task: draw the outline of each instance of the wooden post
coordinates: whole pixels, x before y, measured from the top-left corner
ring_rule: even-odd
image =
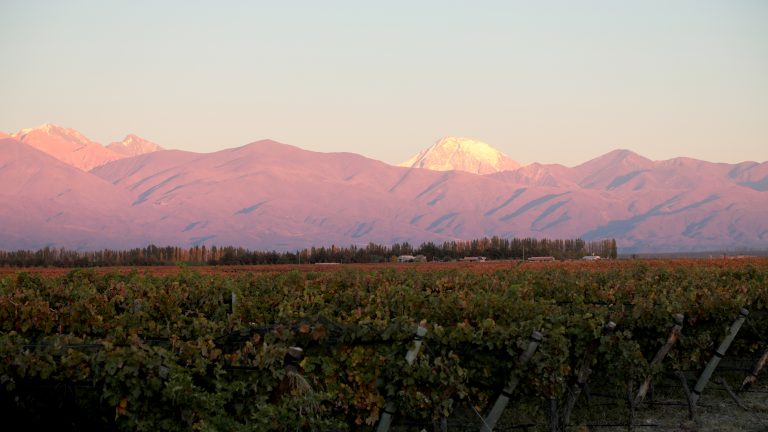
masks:
[[[421,348],[423,340],[427,333],[426,322],[422,321],[416,329],[416,333],[413,340],[413,344],[406,354],[405,359],[409,366],[413,364]],[[381,415],[379,423],[376,430],[378,432],[388,432],[396,409],[395,401],[387,401]]]
[[[423,342],[425,335],[427,334],[426,323],[422,322],[417,328],[416,333],[413,340],[414,345],[407,351],[405,359],[409,366],[413,364],[419,352]]]
[[[712,381],[722,386],[737,405],[745,411],[749,411],[749,408],[743,404],[743,403],[734,392],[730,386],[725,379],[720,378]]]
[[[707,383],[720,361],[724,356],[727,350],[746,319],[749,313],[748,309],[742,308],[739,316],[729,329],[725,337],[705,368],[698,380],[691,393],[692,403],[696,405]]]
[[[488,414],[483,420],[483,423],[480,428],[480,432],[491,432],[498,421],[503,411],[507,406],[512,393],[519,383],[519,377],[514,371],[510,376],[505,387],[497,398],[492,408]],[[516,368],[519,369],[527,363],[536,351],[542,340],[543,336],[540,332],[534,331],[530,336],[530,341],[526,350],[521,354],[516,363]]]
[[[630,379],[627,383],[627,389],[626,396],[629,407],[628,432],[633,432],[635,428],[634,426],[635,422],[635,410],[636,406],[633,401],[634,380]]]
[[[689,417],[690,420],[694,420],[695,416],[696,409],[696,405],[691,392],[688,385],[687,379],[682,371],[677,370],[675,374],[681,382],[681,385],[685,394],[687,403],[688,403]]]
[[[275,403],[279,401],[284,394],[288,393],[291,389],[291,374],[299,374],[299,364],[303,357],[303,351],[301,347],[292,346],[288,348],[284,357],[283,364],[285,374],[276,388],[271,398],[271,402]]]
[[[559,417],[558,400],[555,396],[551,396],[549,402],[549,411],[548,426],[550,432],[559,432]]]
[[[380,421],[377,428],[377,432],[388,432],[391,425],[392,417],[396,410],[396,404],[392,401],[387,401],[381,415]]]
[[[587,382],[591,371],[591,365],[593,361],[600,343],[600,338],[595,338],[587,348],[577,375],[576,381],[571,387],[567,395],[566,402],[563,413],[561,428],[565,428],[569,422],[574,405],[580,394],[583,387]],[[609,321],[602,329],[601,336],[615,330],[616,325],[613,321]]]
[[[766,349],[760,358],[755,365],[752,372],[745,378],[739,390],[745,390],[751,386],[757,379],[760,372],[764,367],[768,361],[768,349]]]
[[[652,368],[659,364],[666,356],[678,339],[683,325],[684,318],[682,314],[676,314],[673,316],[674,324],[666,342],[659,350],[651,361],[650,366]],[[648,375],[640,386],[637,394],[632,403],[634,407],[640,406],[650,387],[652,375]]]
[[[443,417],[438,420],[434,420],[433,423],[433,431],[436,432],[447,432],[448,426],[447,418]]]
[[[479,427],[481,432],[491,432],[496,425],[502,413],[506,407],[513,392],[521,380],[514,371],[510,376],[507,384],[496,399],[491,410],[483,420],[483,424]],[[528,343],[528,347],[520,356],[515,364],[516,368],[518,369],[525,365],[531,358],[538,348],[543,337],[540,332],[534,331],[531,335],[530,343]]]

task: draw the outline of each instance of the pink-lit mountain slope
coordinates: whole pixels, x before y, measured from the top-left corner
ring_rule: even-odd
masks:
[[[52,156],[61,161],[85,171],[89,170],[96,166],[122,158],[123,156],[112,151],[89,139],[74,129],[70,129],[50,124],[45,124],[35,128],[25,129],[11,135],[12,137],[26,144]]]
[[[132,206],[141,209],[156,209],[177,223],[175,232],[185,244],[240,244],[285,249],[317,244],[341,244],[372,241],[391,242],[393,238],[404,240],[417,237],[439,238],[408,223],[408,217],[399,210],[412,204],[400,202],[393,193],[386,191],[407,171],[349,153],[327,154],[310,152],[271,141],[261,141],[243,147],[205,154],[162,151],[117,162],[95,169],[93,173],[130,192],[133,198]]]
[[[6,249],[13,248],[36,249],[46,246],[85,249],[94,249],[110,247],[125,247],[146,244],[141,223],[137,223],[138,214],[130,209],[130,198],[128,193],[91,174],[66,164],[30,146],[13,139],[0,139],[0,225],[0,248]]]
[[[85,171],[112,161],[157,150],[159,146],[130,134],[123,142],[111,144],[109,148],[91,140],[76,130],[51,124],[44,124],[35,128],[24,129],[11,135],[11,137],[52,156],[65,163]]]
[[[722,248],[768,248],[768,166],[764,163],[718,164],[683,158],[654,162],[627,151],[615,151],[573,168],[556,165],[533,164],[513,170],[481,175],[460,171],[439,171],[392,166],[351,153],[316,153],[268,140],[208,154],[163,150],[114,161],[85,172],[73,168],[8,138],[0,152],[0,181],[9,186],[0,193],[0,249],[52,245],[79,248],[140,246],[152,243],[163,245],[235,245],[258,249],[290,250],[315,245],[440,241],[488,236],[616,238],[621,252],[707,250]]]
[[[742,167],[682,159],[653,162],[627,151],[613,152],[575,168],[539,164],[485,176],[456,171],[443,172],[393,167],[352,154],[327,154],[310,152],[268,140],[210,154],[159,152],[111,163],[92,172],[131,193],[134,207],[159,210],[184,243],[243,244],[253,247],[293,248],[304,245],[463,239],[492,235],[509,236],[616,238],[625,250],[685,250],[724,247],[768,247],[768,225],[762,216],[768,208],[768,195],[761,190],[760,165]]]
[[[122,141],[111,143],[105,147],[112,151],[127,157],[136,156],[162,150],[162,147],[154,143],[132,134],[128,134]]]

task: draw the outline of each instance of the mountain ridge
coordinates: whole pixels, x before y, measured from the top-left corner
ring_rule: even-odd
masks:
[[[109,162],[142,153],[155,151],[161,147],[134,135],[129,135],[120,143],[113,143],[108,146],[104,146],[88,138],[77,130],[49,123],[32,128],[25,128],[8,136],[48,154],[63,162],[82,170],[87,171]]]
[[[134,134],[129,134],[121,141],[117,142],[113,142],[107,145],[106,148],[123,155],[127,157],[140,155],[157,151],[163,150],[163,148],[156,144],[140,137]]]
[[[534,164],[483,175],[457,170],[445,171],[393,166],[353,153],[318,153],[268,139],[211,153],[161,150],[111,161],[85,172],[13,138],[0,139],[0,180],[9,186],[2,196],[8,210],[0,213],[0,249],[35,248],[47,246],[88,249],[106,247],[139,247],[150,243],[166,245],[234,245],[266,250],[290,250],[309,246],[432,241],[437,242],[495,236],[599,239],[614,236],[622,253],[709,250],[719,248],[768,248],[768,223],[763,216],[768,209],[768,163],[722,164],[683,158],[655,162],[624,149],[611,152],[572,168],[556,164]]]

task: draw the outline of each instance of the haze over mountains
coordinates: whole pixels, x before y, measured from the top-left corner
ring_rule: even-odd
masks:
[[[572,168],[554,164],[520,165],[486,144],[466,139],[447,137],[408,161],[409,167],[393,166],[352,153],[318,153],[268,140],[206,154],[163,149],[134,135],[105,147],[72,130],[45,124],[0,139],[0,249],[35,249],[47,246],[78,249],[123,248],[156,245],[231,245],[266,250],[291,250],[310,246],[435,241],[497,236],[600,239],[614,236],[622,253],[753,248],[768,249],[768,163],[749,162],[737,164],[713,163],[686,158],[652,161],[627,150],[617,150]]]

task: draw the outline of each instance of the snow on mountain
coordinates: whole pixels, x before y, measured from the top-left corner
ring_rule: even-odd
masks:
[[[76,130],[52,124],[44,124],[37,127],[24,129],[9,136],[33,147],[61,161],[84,171],[88,171],[105,163],[136,155],[158,150],[160,146],[133,135],[129,135],[121,143],[114,143],[107,147],[91,140]]]
[[[490,175],[478,175],[456,170],[444,172],[394,167],[353,154],[312,152],[267,140],[208,154],[163,151],[114,162],[93,170],[93,174],[129,191],[136,209],[156,209],[184,244],[244,244],[250,247],[286,249],[311,245],[441,241],[489,236],[580,237],[591,239],[615,237],[623,250],[688,250],[740,245],[768,247],[768,223],[759,216],[768,206],[768,195],[738,183],[721,164],[704,163],[654,162],[630,152],[613,152],[575,168],[536,164]]]
[[[128,134],[122,141],[111,143],[105,147],[127,157],[135,156],[163,150],[159,145],[132,134]]]
[[[627,150],[614,151],[576,167],[535,164],[482,176],[461,170],[441,171],[395,167],[351,153],[318,153],[268,140],[210,153],[163,150],[115,160],[84,173],[12,138],[0,141],[0,249],[34,248],[50,244],[74,248],[129,247],[153,243],[161,245],[233,245],[265,250],[293,250],[307,246],[432,241],[438,242],[487,236],[616,239],[622,252],[705,250],[721,248],[768,248],[768,163],[721,164],[682,158],[654,162]]]
[[[114,152],[89,139],[76,130],[50,124],[44,124],[35,128],[24,129],[11,135],[11,137],[48,154],[61,161],[85,171],[108,162],[120,159],[124,156]]]
[[[434,145],[420,152],[410,159],[398,165],[401,166],[415,168],[423,168],[438,171],[449,171],[456,170],[469,172],[482,175],[519,168],[521,165],[506,155],[483,142],[466,138],[454,137],[446,137],[437,141]]]

